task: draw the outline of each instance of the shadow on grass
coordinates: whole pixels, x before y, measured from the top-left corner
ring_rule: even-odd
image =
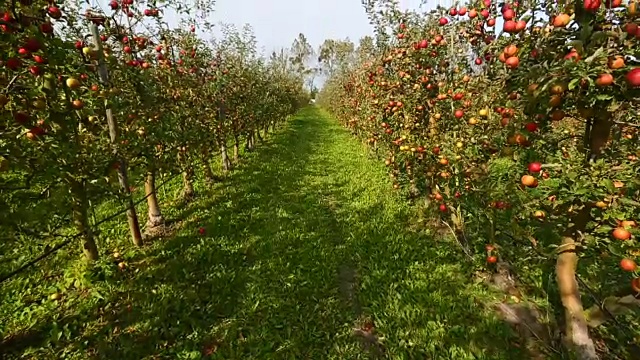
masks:
[[[74,327],[74,340],[51,345],[51,352],[60,356],[64,348],[74,358],[163,359],[268,359],[364,359],[373,357],[354,336],[354,327],[370,322],[385,352],[378,357],[397,359],[451,358],[462,359],[504,359],[525,358],[512,345],[511,330],[486,311],[482,302],[490,297],[472,283],[453,246],[408,230],[409,210],[403,199],[389,193],[383,169],[364,157],[356,142],[349,139],[349,135],[313,108],[307,108],[267,144],[245,158],[245,162],[222,186],[183,210],[183,229],[176,237],[156,243],[141,261],[133,264],[99,308],[82,309],[83,324]],[[200,225],[206,229],[206,235],[198,235]]]

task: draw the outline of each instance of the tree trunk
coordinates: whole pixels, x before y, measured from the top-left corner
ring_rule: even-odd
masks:
[[[109,131],[109,135],[110,141],[114,155],[118,158],[119,166],[117,171],[120,185],[126,198],[127,204],[127,209],[126,214],[133,243],[137,246],[142,246],[142,237],[139,222],[129,186],[127,172],[127,164],[123,157],[119,156],[119,152],[116,144],[118,143],[118,125],[113,116],[113,113],[109,103],[105,99],[105,113],[107,120]],[[93,37],[93,41],[97,48],[98,60],[98,72],[100,79],[103,84],[108,86],[108,70],[103,58],[103,49],[97,25],[93,23],[91,30]]]
[[[258,127],[256,130],[256,134],[258,139],[261,143],[264,141],[261,135],[260,130]]]
[[[81,239],[83,252],[87,260],[92,261],[97,260],[99,256],[92,230],[89,225],[88,214],[88,200],[86,196],[86,190],[83,184],[75,180],[71,180],[72,204],[72,209],[73,221],[77,231],[81,234],[80,239]]]
[[[594,360],[598,359],[593,342],[589,335],[588,327],[583,308],[580,294],[576,277],[576,272],[578,261],[578,257],[576,251],[576,238],[586,227],[590,214],[590,208],[586,206],[576,215],[574,227],[569,230],[562,239],[561,251],[557,258],[556,267],[556,274],[561,300],[564,307],[565,321],[565,341],[570,348],[574,349],[579,360]]]
[[[202,153],[203,169],[205,183],[209,186],[213,185],[215,181],[215,178],[209,162],[209,152],[208,148],[205,148]]]
[[[220,142],[221,156],[223,170],[226,174],[228,172],[232,169],[232,165],[228,155],[227,150],[226,141],[222,141]]]
[[[587,125],[586,133],[588,134],[589,138],[588,137],[590,156],[590,160],[594,160],[601,154],[602,150],[607,143],[610,135],[612,125],[611,116],[607,111],[599,111],[593,120],[591,126]]]
[[[233,157],[233,161],[236,163],[238,163],[239,159],[239,145],[240,147],[239,140],[240,142],[238,135],[236,134],[234,134],[234,138],[235,142],[234,141]]]
[[[161,212],[157,197],[155,181],[155,170],[152,168],[150,168],[147,173],[145,184],[145,195],[147,199],[148,209],[148,220],[146,226],[147,230],[151,229],[157,226],[160,226],[164,224],[164,219]]]
[[[195,193],[193,185],[193,169],[190,164],[183,173],[183,191],[182,195],[183,199],[187,200],[191,200],[195,197]]]
[[[248,134],[247,143],[247,147],[248,151],[253,151],[255,148],[255,134],[257,130],[253,130]]]
[[[437,121],[434,116],[430,116],[429,121],[429,135],[432,136],[436,136],[437,134]]]
[[[576,277],[576,272],[578,261],[577,248],[578,238],[585,230],[590,219],[591,205],[583,204],[583,208],[571,219],[572,225],[564,235],[556,264],[556,274],[561,300],[564,308],[565,322],[565,341],[570,348],[574,349],[579,360],[594,360],[598,358],[593,341],[590,337]],[[589,146],[589,161],[594,161],[600,154],[609,137],[611,127],[610,114],[605,110],[600,110],[592,121],[587,123],[585,133],[585,141]]]
[[[120,165],[117,171],[120,185],[126,197],[127,205],[126,215],[132,239],[133,244],[137,246],[142,246],[143,242],[139,221],[129,186],[126,164],[122,158],[120,160]]]
[[[210,165],[208,161],[208,157],[204,157],[203,160],[203,168],[205,183],[210,186],[214,184],[215,182],[213,172]]]
[[[192,180],[193,178],[194,172],[193,168],[189,162],[188,154],[184,149],[178,153],[178,163],[183,166],[183,190],[181,195],[184,201],[189,201],[195,197],[195,193]]]
[[[414,198],[418,197],[419,193],[419,190],[416,184],[415,178],[413,172],[413,167],[411,166],[407,166],[407,174],[410,179],[409,196],[410,198]]]

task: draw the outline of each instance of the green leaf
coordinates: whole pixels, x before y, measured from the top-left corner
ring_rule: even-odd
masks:
[[[599,185],[604,187],[611,193],[615,192],[615,187],[612,180],[608,179],[602,179],[599,183]]]
[[[573,90],[579,83],[581,79],[580,78],[576,78],[574,79],[573,79],[569,82],[568,87],[569,90]]]

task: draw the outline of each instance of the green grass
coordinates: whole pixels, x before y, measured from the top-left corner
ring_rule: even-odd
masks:
[[[524,359],[515,346],[512,333],[485,305],[495,298],[484,286],[473,284],[469,269],[455,245],[427,230],[412,230],[412,209],[406,200],[393,191],[382,162],[370,159],[364,147],[324,113],[312,106],[305,109],[253,153],[244,156],[241,166],[210,192],[198,183],[199,199],[188,205],[164,209],[172,218],[182,219],[182,226],[174,238],[160,240],[140,250],[126,251],[130,267],[122,273],[106,259],[87,271],[72,259],[77,253],[62,255],[42,265],[68,269],[49,280],[41,277],[51,269],[33,271],[27,278],[6,283],[1,296],[0,312],[7,348],[7,358],[66,359],[367,359],[374,356],[352,330],[371,319],[383,349],[382,359]],[[112,232],[118,238],[102,248],[128,241],[121,225]],[[64,297],[58,302],[45,298],[54,289],[63,289]],[[206,227],[206,236],[197,235],[199,226]],[[169,193],[177,192],[180,184],[176,181]]]

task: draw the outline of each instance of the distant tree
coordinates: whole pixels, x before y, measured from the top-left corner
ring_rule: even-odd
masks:
[[[336,71],[351,63],[354,58],[355,45],[348,39],[342,40],[326,39],[320,47],[318,52],[319,54],[318,61],[321,71],[326,75],[331,76],[336,73]]]

